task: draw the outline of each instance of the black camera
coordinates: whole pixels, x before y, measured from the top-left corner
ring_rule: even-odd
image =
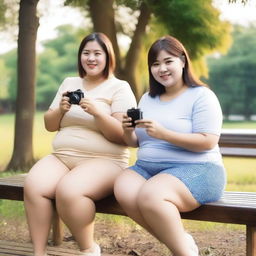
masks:
[[[143,117],[143,113],[139,108],[135,109],[137,108],[130,108],[132,109],[128,109],[127,112],[127,116],[131,118],[132,118],[132,127],[135,127],[136,126],[135,121],[138,120],[142,119]]]
[[[78,105],[82,97],[83,98],[84,98],[84,94],[79,88],[78,90],[70,92],[68,92],[66,96],[69,97],[69,103],[72,104],[76,104]]]

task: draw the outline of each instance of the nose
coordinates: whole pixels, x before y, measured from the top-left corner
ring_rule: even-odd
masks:
[[[160,73],[163,73],[167,71],[166,65],[164,64],[160,64],[159,69]]]
[[[93,55],[92,53],[88,55],[88,61],[94,61],[95,59],[94,53]]]

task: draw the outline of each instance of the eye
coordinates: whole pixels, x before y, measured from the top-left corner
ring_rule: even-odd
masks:
[[[88,51],[82,51],[82,54],[87,56],[89,53]]]
[[[168,65],[172,63],[174,61],[170,60],[167,60],[166,63]]]
[[[160,63],[156,62],[151,65],[154,67],[156,67],[160,65],[158,64]]]

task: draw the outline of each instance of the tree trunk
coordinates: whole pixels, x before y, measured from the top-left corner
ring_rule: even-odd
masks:
[[[130,84],[137,99],[139,98],[138,91],[138,85],[136,79],[136,69],[138,62],[139,58],[138,58],[141,48],[142,43],[142,39],[145,34],[146,30],[146,27],[149,22],[151,13],[147,5],[143,2],[142,3],[140,9],[140,16],[139,16],[137,25],[135,30],[134,33],[131,44],[126,56],[125,63],[125,67],[123,71],[124,77]]]
[[[35,50],[37,31],[39,24],[39,20],[36,15],[37,11],[37,5],[39,0],[20,0],[19,19],[18,51],[17,73],[18,77],[16,108],[15,130],[14,147],[12,157],[7,167],[7,170],[23,170],[28,168],[34,163],[33,152],[33,124],[35,108],[35,66],[36,48]]]
[[[146,27],[149,21],[151,12],[146,4],[142,2],[140,10],[140,15],[138,21],[131,44],[126,57],[124,66],[123,68],[120,55],[120,51],[117,42],[114,12],[113,6],[114,0],[89,0],[89,7],[90,13],[94,27],[94,30],[105,33],[110,39],[113,45],[116,57],[116,62],[117,66],[116,71],[116,76],[129,82],[134,93],[137,99],[139,97],[138,92],[136,79],[136,75],[135,73],[138,61],[138,57],[141,47],[141,40],[145,33]]]
[[[107,35],[111,41],[112,42],[116,58],[116,63],[117,69],[121,68],[120,52],[117,40],[115,22],[115,16],[113,6],[114,0],[90,0],[89,3],[89,9],[93,24],[95,33],[96,32],[101,32]]]

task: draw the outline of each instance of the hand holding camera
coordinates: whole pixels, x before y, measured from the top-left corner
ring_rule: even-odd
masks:
[[[129,127],[135,127],[136,125],[135,121],[137,120],[141,120],[143,117],[143,113],[139,108],[135,109],[137,108],[130,108],[132,109],[128,109],[127,112],[127,116],[131,118],[132,119],[131,121],[132,125]]]
[[[81,100],[84,96],[84,93],[79,89],[75,91],[68,91],[62,94],[63,97],[62,98],[60,102],[60,110],[63,114],[68,111],[69,111],[72,104],[79,104]]]
[[[84,99],[84,93],[79,89],[75,91],[67,92],[68,93],[64,96],[67,96],[69,98],[69,102],[70,104],[74,104],[78,105],[80,102],[83,97]]]

